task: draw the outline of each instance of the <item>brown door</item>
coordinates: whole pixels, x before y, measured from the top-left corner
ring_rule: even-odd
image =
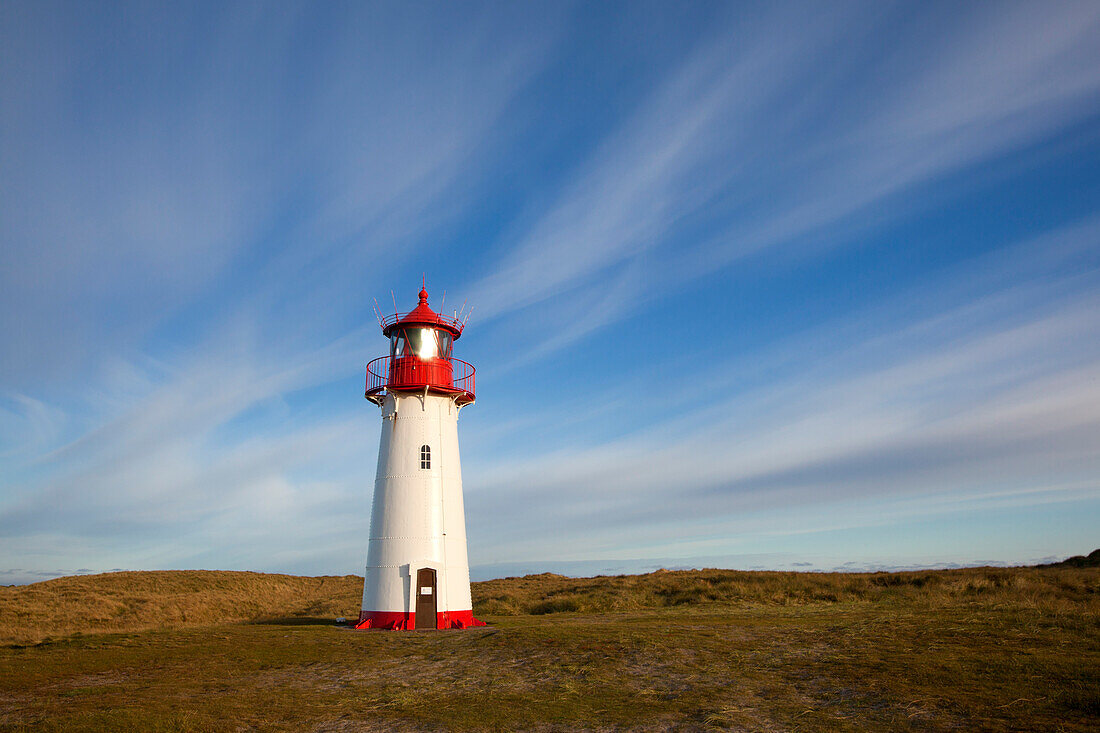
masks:
[[[415,630],[436,629],[437,621],[436,584],[436,573],[435,569],[426,568],[418,570],[416,578],[416,595]]]

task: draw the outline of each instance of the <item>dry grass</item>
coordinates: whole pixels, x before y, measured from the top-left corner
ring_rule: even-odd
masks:
[[[1048,567],[1044,568],[983,568],[892,573],[817,573],[734,571],[730,570],[665,571],[636,575],[571,578],[549,573],[481,582],[472,584],[475,614],[492,616],[537,615],[566,612],[600,613],[717,605],[738,607],[819,605],[861,603],[891,603],[934,608],[980,601],[984,606],[1027,607],[1056,613],[1095,609],[1100,597],[1100,572],[1090,568]],[[31,643],[78,633],[122,632],[262,621],[274,618],[358,617],[363,578],[356,576],[306,577],[231,571],[149,571],[66,577],[25,586],[0,587],[0,643]]]
[[[87,731],[146,730],[185,731],[570,730],[897,731],[1092,731],[1100,729],[1100,571],[1094,568],[986,569],[880,574],[747,573],[719,570],[580,579],[543,575],[474,584],[475,610],[491,623],[487,629],[425,633],[355,632],[332,626],[332,616],[355,614],[360,591],[360,578],[294,578],[243,573],[135,573],[59,580],[5,591],[0,616],[9,637],[41,634],[17,626],[10,610],[19,604],[58,619],[80,611],[81,598],[96,598],[95,624],[149,625],[143,632],[72,636],[0,649],[0,730]],[[167,618],[168,630],[159,610],[176,601],[191,611]]]
[[[66,577],[24,586],[0,587],[0,643],[31,643],[78,633],[122,632],[256,621],[274,617],[358,616],[362,585],[362,577],[304,577],[246,572],[212,571],[149,571]]]
[[[488,615],[536,615],[558,612],[596,613],[717,604],[737,607],[821,605],[859,603],[896,603],[926,607],[952,606],[980,600],[983,605],[1040,608],[1051,611],[1076,611],[1099,603],[1100,575],[1095,569],[1053,568],[983,568],[887,573],[830,573],[752,572],[727,570],[659,571],[650,574],[575,579],[551,573],[475,583],[475,610]]]

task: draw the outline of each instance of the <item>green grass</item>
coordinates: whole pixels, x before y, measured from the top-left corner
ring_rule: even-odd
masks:
[[[1100,571],[1055,568],[860,575],[814,575],[710,571],[587,579],[533,576],[474,585],[477,603],[489,628],[425,633],[357,632],[333,626],[330,618],[295,614],[261,623],[231,623],[120,633],[70,636],[0,649],[0,730],[90,731],[621,730],[869,731],[884,730],[1092,731],[1100,728]],[[508,614],[483,614],[494,603]]]

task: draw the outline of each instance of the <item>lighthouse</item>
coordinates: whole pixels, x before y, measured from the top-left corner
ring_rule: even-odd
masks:
[[[382,425],[372,509],[362,608],[357,628],[414,630],[464,628],[483,625],[472,614],[457,424],[460,410],[475,401],[474,367],[452,356],[453,344],[462,334],[464,323],[435,313],[428,305],[428,292],[421,288],[418,305],[409,313],[380,316],[381,329],[390,342],[389,355],[372,360],[367,366],[365,397],[381,408]]]

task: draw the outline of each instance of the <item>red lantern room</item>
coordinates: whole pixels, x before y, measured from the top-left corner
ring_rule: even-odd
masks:
[[[452,356],[453,342],[460,337],[464,324],[455,318],[448,318],[436,313],[429,306],[426,288],[419,291],[419,304],[411,311],[404,314],[397,313],[379,318],[384,335],[390,339],[390,354],[373,360],[367,366],[365,398],[380,405],[386,391],[404,391],[440,393],[452,396],[457,404],[464,405],[474,402],[474,368],[469,364]]]

